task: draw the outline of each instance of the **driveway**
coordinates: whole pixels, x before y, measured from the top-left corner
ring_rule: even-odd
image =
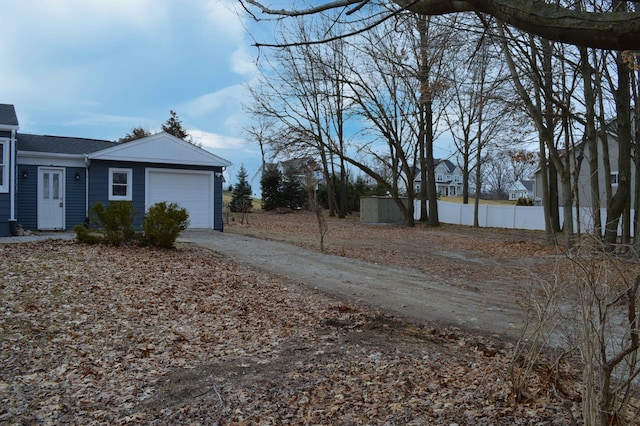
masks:
[[[440,281],[431,280],[428,275],[415,269],[384,266],[349,258],[325,254],[284,243],[217,231],[196,230],[183,232],[179,241],[183,243],[193,243],[221,254],[234,261],[286,279],[294,281],[344,300],[364,305],[418,322],[455,326],[488,334],[495,334],[512,339],[519,338],[525,316],[524,309],[513,302],[513,294],[495,287],[492,292],[481,292],[473,287],[465,288]],[[28,242],[52,238],[57,239],[74,239],[75,233],[41,233],[28,236],[0,238],[0,243]]]
[[[325,254],[288,244],[233,234],[213,231],[185,231],[179,241],[194,243],[226,256],[234,261],[302,284],[345,300],[365,305],[415,321],[455,326],[488,334],[496,334],[510,338],[518,338],[525,314],[522,308],[513,303],[513,295],[506,291],[492,291],[490,300],[478,291],[431,280],[426,274],[414,269],[382,266],[358,260]]]

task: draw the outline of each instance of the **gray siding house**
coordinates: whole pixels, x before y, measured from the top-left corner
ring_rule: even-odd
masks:
[[[592,188],[590,181],[590,176],[589,159],[592,157],[587,145],[584,148],[584,155],[578,175],[578,180],[576,186],[576,194],[574,194],[574,202],[577,196],[581,207],[592,207],[592,194],[594,191],[598,193],[601,203],[600,207],[605,208],[607,203],[606,194],[605,170],[602,149],[601,133],[598,138],[598,188]],[[619,154],[617,139],[617,135],[612,130],[616,127],[612,124],[607,133],[608,151],[609,156],[611,185],[613,195],[617,191],[619,180],[618,162]],[[542,175],[539,168],[535,173],[534,190],[536,199],[542,199]],[[633,159],[631,162],[631,193],[635,195],[635,181],[636,169]],[[559,196],[559,202],[562,203],[562,188],[559,184],[558,190]],[[572,159],[572,168],[575,167]]]
[[[25,134],[19,133],[17,119],[13,105],[0,104],[0,146],[3,154],[1,166],[4,186],[0,185],[0,236],[14,235],[18,224],[27,230],[68,230],[85,221],[90,209],[96,202],[131,201],[138,213],[136,224],[140,224],[144,212],[152,205],[160,201],[175,202],[189,211],[190,228],[223,230],[222,206],[223,172],[230,164],[227,160],[166,133],[161,133],[126,143],[117,143],[104,140]]]

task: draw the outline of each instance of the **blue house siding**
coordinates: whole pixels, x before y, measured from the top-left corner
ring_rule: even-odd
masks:
[[[145,172],[147,168],[152,168],[156,169],[161,168],[184,170],[206,170],[204,171],[222,172],[222,167],[197,167],[184,165],[149,163],[132,163],[109,161],[92,160],[89,168],[90,172],[89,183],[89,208],[99,201],[108,206],[109,177],[108,168],[127,168],[132,169],[132,204],[138,213],[134,225],[140,228],[145,210]],[[214,229],[222,231],[223,227],[222,196],[223,183],[221,178],[215,177],[214,182]]]
[[[109,203],[109,168],[125,168],[132,169],[132,205],[138,214],[133,225],[140,228],[145,209],[144,203],[145,199],[144,191],[145,187],[144,181],[145,167],[138,163],[129,163],[105,161],[97,161],[93,160],[89,168],[89,210],[95,203],[100,202],[107,206]]]
[[[65,189],[65,200],[66,212],[65,221],[67,229],[71,229],[76,225],[84,222],[86,217],[86,176],[84,167],[67,167],[65,175],[66,186]]]
[[[9,223],[10,213],[10,193],[0,193],[0,236],[10,236],[10,227]]]
[[[37,230],[37,188],[38,166],[34,165],[19,165],[17,176],[17,207],[16,218],[18,223],[26,230]],[[27,176],[23,177],[26,172]]]
[[[214,182],[214,229],[220,231],[224,231],[223,206],[223,189],[224,179],[221,177],[215,177]],[[222,167],[217,167],[215,171],[221,173],[223,172]]]
[[[37,186],[38,174],[38,165],[18,165],[17,188],[17,221],[25,230],[36,230],[38,226],[37,208],[38,200]],[[65,209],[65,225],[66,229],[72,229],[76,224],[84,222],[86,215],[85,182],[86,184],[85,168],[81,167],[65,167],[65,197],[64,201]],[[27,178],[23,177],[23,173],[27,173]],[[76,175],[80,177],[76,181]]]

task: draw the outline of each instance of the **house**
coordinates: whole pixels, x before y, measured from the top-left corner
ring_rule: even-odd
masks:
[[[282,175],[292,174],[303,186],[307,186],[307,181],[310,175],[312,175],[316,184],[320,184],[324,183],[324,177],[321,166],[312,158],[308,157],[304,157],[283,161],[279,161],[276,166]]]
[[[126,143],[119,143],[103,140],[41,135],[23,134],[18,132],[18,122],[13,105],[0,104],[0,141],[2,156],[2,184],[0,188],[0,236],[14,235],[18,224],[26,230],[67,230],[84,221],[95,202],[130,201],[139,213],[136,224],[141,224],[142,213],[159,201],[175,202],[188,210],[191,228],[223,230],[222,209],[223,172],[231,163],[214,154],[166,133],[161,133]]]
[[[435,166],[436,190],[440,196],[457,196],[461,195],[463,190],[462,179],[462,171],[459,166],[446,159],[435,159]],[[420,171],[417,169],[414,181],[414,187],[417,194],[420,190],[421,186],[421,180]]]
[[[597,142],[598,146],[598,188],[592,188],[591,181],[591,174],[589,163],[591,156],[588,145],[586,147],[582,141],[578,148],[580,149],[584,148],[584,157],[581,163],[577,182],[574,183],[576,190],[574,194],[574,203],[579,202],[580,207],[592,207],[593,201],[592,193],[597,190],[600,201],[600,207],[604,209],[607,205],[605,171],[602,136],[606,130],[609,163],[610,167],[609,173],[611,184],[612,193],[615,194],[618,188],[620,178],[618,168],[619,153],[616,122],[617,121],[613,120],[606,125],[605,131],[599,130]],[[543,193],[542,177],[541,168],[535,171],[535,179],[534,186],[536,199],[542,199]],[[632,203],[635,196],[635,184],[636,168],[633,159],[631,161],[631,185]],[[558,183],[558,199],[561,206],[563,201],[562,192],[562,186]],[[575,167],[572,154],[570,157],[572,172]],[[566,154],[562,153],[563,158]],[[632,118],[632,126],[634,122]]]
[[[526,180],[520,179],[512,184],[508,192],[509,194],[509,200],[515,201],[522,198],[534,199],[534,180]]]

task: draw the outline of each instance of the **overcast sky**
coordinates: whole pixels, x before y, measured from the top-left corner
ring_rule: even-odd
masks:
[[[243,162],[251,179],[259,166],[260,158],[258,148],[245,143],[241,128],[247,119],[242,109],[243,102],[248,101],[245,86],[255,75],[256,52],[235,9],[238,2],[231,0],[0,0],[2,11],[0,15],[0,103],[14,104],[20,124],[20,132],[117,140],[135,127],[143,127],[153,132],[160,131],[160,126],[169,116],[169,110],[175,110],[190,134],[207,149],[235,164],[228,170],[232,180]],[[259,191],[259,179],[252,183],[254,192]]]

